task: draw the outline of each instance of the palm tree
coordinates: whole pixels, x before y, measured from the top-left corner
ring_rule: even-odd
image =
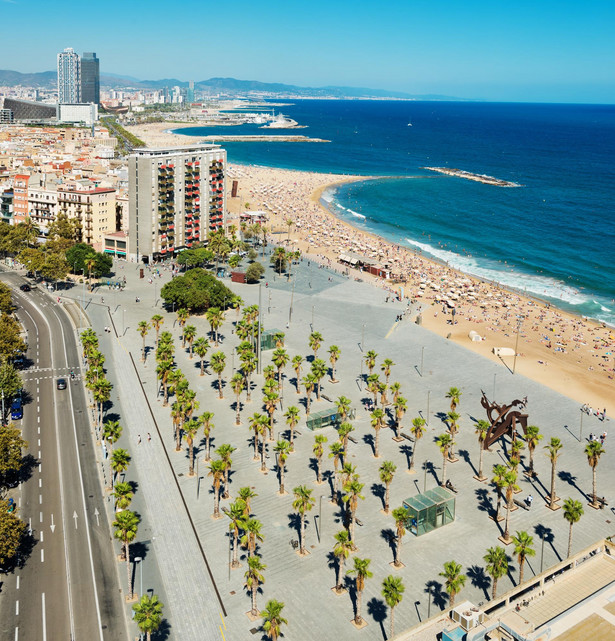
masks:
[[[263,629],[271,641],[277,641],[281,632],[281,625],[289,622],[280,615],[284,607],[284,603],[276,600],[269,600],[261,614],[261,615],[264,620],[263,625]]]
[[[282,495],[286,494],[284,487],[284,478],[285,464],[291,451],[291,444],[285,440],[278,440],[274,448],[277,455],[277,464],[279,472],[279,494]]]
[[[316,383],[316,379],[312,373],[308,373],[304,378],[302,382],[306,392],[306,415],[310,415],[311,399],[311,395],[314,389]]]
[[[534,452],[540,441],[543,437],[538,426],[531,425],[527,427],[525,435],[529,453],[529,466],[528,475],[531,477],[535,476],[533,455],[534,457]]]
[[[210,325],[211,331],[214,336],[215,346],[218,347],[218,331],[223,322],[224,316],[223,312],[219,308],[215,307],[210,307],[206,313],[206,319]]]
[[[188,318],[189,318],[190,314],[189,310],[185,308],[181,308],[177,310],[177,321],[179,325],[182,330],[186,323]]]
[[[127,509],[130,505],[133,495],[133,490],[131,484],[126,482],[115,483],[115,488],[112,494],[115,499],[115,507],[116,511],[121,511]]]
[[[313,350],[314,354],[314,359],[318,358],[317,357],[317,353],[321,345],[323,338],[320,332],[313,331],[310,335],[309,340],[309,347]]]
[[[510,448],[509,464],[512,469],[516,472],[521,461],[521,451],[526,447],[522,440],[513,438]]]
[[[365,586],[365,579],[373,576],[373,573],[369,569],[370,559],[366,559],[354,558],[354,568],[346,573],[355,575],[356,599],[356,610],[354,622],[356,626],[363,626],[363,620],[361,614],[362,596]]]
[[[449,457],[449,451],[453,444],[453,440],[450,433],[443,433],[436,439],[436,443],[441,452],[443,457],[442,476],[441,480],[440,485],[446,485],[446,464]]]
[[[504,487],[504,477],[508,471],[507,467],[501,464],[497,464],[493,466],[493,472],[494,476],[491,482],[495,485],[497,496],[497,500],[495,520],[496,522],[500,520],[499,512],[501,503],[502,495],[502,491]]]
[[[266,569],[266,567],[258,556],[250,556],[248,559],[248,569],[245,574],[245,587],[251,592],[251,601],[252,605],[250,613],[252,617],[258,617],[259,613],[256,604],[256,595],[260,585],[265,582],[262,572]]]
[[[219,507],[219,500],[220,486],[225,474],[226,466],[225,462],[222,460],[212,460],[209,465],[209,470],[208,476],[213,476],[214,500],[214,509],[213,518],[221,518]]]
[[[229,506],[228,511],[225,511],[226,516],[230,519],[229,530],[233,537],[233,556],[231,564],[231,568],[236,568],[241,567],[237,557],[238,556],[239,534],[240,530],[243,529],[245,520],[245,502],[239,498]]]
[[[404,585],[401,578],[390,575],[383,581],[382,591],[382,595],[391,610],[391,618],[389,638],[393,638],[395,634],[394,616],[395,608],[401,603],[405,589]]]
[[[244,378],[238,371],[231,377],[230,384],[236,397],[236,416],[235,423],[238,427],[241,423],[240,418],[240,396],[244,389]]]
[[[343,455],[343,445],[338,441],[330,444],[330,450],[329,457],[333,458],[334,470],[334,484],[333,495],[332,499],[333,503],[337,504],[338,496],[338,468],[340,460]]]
[[[195,476],[194,467],[194,439],[200,428],[201,424],[201,420],[197,418],[191,418],[183,424],[183,435],[187,442],[189,450],[189,476]]]
[[[301,369],[303,361],[303,356],[297,355],[292,359],[292,363],[296,376],[296,390],[297,394],[300,394],[300,379]]]
[[[273,441],[274,414],[280,399],[279,394],[274,391],[265,393],[263,401],[264,406],[269,416],[269,422],[268,426],[269,432],[269,440]]]
[[[200,360],[200,376],[204,376],[204,359],[209,349],[209,343],[206,338],[202,337],[198,337],[194,343],[193,351],[196,353]]]
[[[250,378],[251,374],[255,371],[256,368],[257,358],[253,351],[246,351],[242,357],[242,370],[244,374],[246,382],[246,393],[247,391],[246,401],[249,402],[251,401],[251,395]]]
[[[479,467],[477,476],[475,478],[480,481],[484,481],[486,478],[483,474],[483,464],[484,444],[490,425],[486,420],[481,419],[475,422],[475,434],[477,435],[479,446]]]
[[[327,437],[321,434],[316,434],[314,439],[313,452],[316,458],[317,462],[317,483],[320,484],[322,483],[322,474],[321,470],[322,464],[322,459],[324,452],[324,445],[327,441]]]
[[[278,389],[281,389],[282,383],[282,372],[283,368],[287,365],[289,360],[289,356],[287,352],[283,348],[279,348],[274,351],[272,355],[272,359],[277,369],[278,385]]]
[[[113,386],[107,379],[99,379],[95,384],[93,393],[94,399],[97,403],[99,408],[98,419],[98,425],[102,425],[103,417],[104,404],[109,401],[113,387]]]
[[[552,437],[548,445],[543,447],[548,450],[547,455],[551,462],[551,484],[549,508],[553,510],[557,508],[555,504],[556,500],[558,500],[555,494],[555,472],[557,459],[559,458],[560,452],[563,446],[559,438]]]
[[[385,358],[381,366],[381,371],[384,372],[386,385],[388,386],[390,376],[391,372],[391,367],[395,365],[395,364],[391,359],[387,358]]]
[[[589,504],[593,507],[597,507],[598,505],[596,494],[596,470],[600,457],[605,451],[600,442],[598,441],[590,441],[585,447],[585,453],[592,471],[592,502]]]
[[[257,422],[256,426],[256,430],[257,434],[261,437],[261,443],[260,454],[261,466],[260,468],[261,472],[266,473],[267,469],[265,460],[266,450],[266,440],[267,430],[269,427],[269,421],[268,417],[264,415],[260,415]]]
[[[370,417],[371,419],[371,425],[375,431],[374,448],[374,458],[379,458],[379,432],[383,426],[385,417],[384,412],[381,408],[375,408],[372,412]]]
[[[456,387],[451,387],[447,393],[446,398],[450,399],[450,403],[451,411],[454,412],[458,404],[459,404],[462,393],[460,389]]]
[[[284,415],[286,422],[290,429],[290,451],[293,452],[294,450],[294,430],[299,420],[300,410],[295,406],[289,406],[287,410]]]
[[[151,323],[156,332],[156,349],[158,346],[160,329],[164,322],[163,317],[159,314],[154,314],[151,319]]]
[[[193,355],[193,347],[196,336],[197,329],[194,325],[187,325],[184,329],[183,336],[184,342],[187,342],[189,347],[189,357],[192,361]]]
[[[506,551],[501,547],[497,546],[489,548],[483,558],[486,563],[486,570],[492,579],[492,599],[496,599],[498,580],[507,574],[508,570],[508,561]]]
[[[274,334],[274,339],[276,348],[283,348],[285,344],[285,333],[279,331]]]
[[[211,432],[214,428],[214,424],[211,422],[214,415],[214,412],[205,411],[201,416],[201,422],[203,426],[204,434],[206,439],[205,460],[207,463],[210,459],[210,446]]]
[[[249,422],[250,430],[254,431],[253,432],[253,439],[254,451],[253,460],[257,461],[259,457],[259,438],[262,421],[262,413],[256,412],[250,417]]]
[[[130,544],[136,537],[138,530],[138,526],[140,522],[140,518],[133,512],[128,510],[124,510],[116,514],[116,518],[112,525],[115,528],[114,537],[122,543],[123,549],[123,556],[126,563],[128,583],[128,597],[131,601],[133,597],[133,590],[131,572],[129,548]]]
[[[356,549],[355,527],[356,519],[356,514],[359,499],[365,499],[361,492],[364,486],[365,485],[358,481],[358,477],[355,477],[344,485],[343,489],[346,493],[342,500],[346,503],[348,503],[350,516],[349,523],[349,529],[351,540],[353,545],[353,549]]]
[[[375,367],[376,361],[378,355],[374,350],[369,350],[366,354],[364,358],[367,367],[370,375],[372,375],[374,367]]]
[[[418,444],[418,443],[424,434],[426,421],[421,417],[417,417],[412,420],[412,427],[410,431],[413,435],[415,440],[411,458],[409,471],[414,471],[414,466],[415,456]]]
[[[111,457],[111,468],[113,472],[113,475],[111,487],[113,488],[114,482],[118,475],[126,471],[127,470],[131,460],[131,456],[129,455],[128,451],[122,448],[114,450]]]
[[[321,400],[321,386],[320,382],[327,372],[326,363],[321,359],[316,359],[312,362],[311,371],[314,378],[316,385],[317,400]]]
[[[519,580],[518,584],[521,585],[523,581],[524,565],[527,557],[531,557],[535,555],[535,551],[532,546],[533,541],[533,537],[524,531],[517,531],[515,536],[512,537],[515,548],[514,551],[517,557],[517,561],[519,565]]]
[[[334,536],[336,543],[333,549],[333,554],[337,561],[337,569],[335,590],[338,595],[344,590],[341,579],[345,563],[351,552],[353,547],[348,532],[344,529],[335,534]]]
[[[403,417],[407,410],[407,401],[404,397],[397,395],[399,396],[394,397],[393,406],[395,413],[396,422],[395,423],[395,440],[401,440],[400,432],[401,426],[401,421]]]
[[[510,542],[509,529],[509,524],[510,512],[513,506],[513,494],[520,489],[516,482],[517,480],[517,473],[513,470],[509,470],[504,474],[503,481],[503,487],[505,488],[506,508],[505,531],[501,540],[507,544]]]
[[[455,598],[465,584],[466,576],[461,573],[462,566],[453,560],[444,563],[444,570],[438,574],[445,578],[445,589],[449,596],[449,607],[454,608]]]
[[[150,327],[147,321],[140,321],[138,324],[138,331],[142,338],[142,361],[145,362],[146,358],[145,341],[145,337],[149,331]]]
[[[568,542],[567,559],[571,553],[573,525],[579,521],[584,512],[581,502],[568,497],[564,502],[563,507],[563,517],[569,522],[569,537]]]
[[[346,461],[348,457],[348,448],[349,436],[352,431],[354,431],[354,427],[348,422],[342,422],[337,429],[339,437],[344,449],[344,461]]]
[[[212,354],[210,359],[211,367],[218,376],[218,381],[219,399],[223,399],[222,374],[225,368],[226,362],[226,356],[223,352],[219,351]]]
[[[304,486],[298,486],[293,489],[295,499],[293,502],[293,509],[300,514],[300,547],[299,554],[302,556],[308,553],[305,547],[305,519],[307,512],[310,512],[316,501],[312,497],[312,490]]]
[[[330,345],[328,352],[330,357],[331,369],[331,379],[330,379],[332,383],[336,383],[337,381],[335,374],[336,374],[336,364],[339,359],[341,352],[340,348],[336,345]]]
[[[367,378],[367,390],[374,395],[374,407],[378,406],[377,405],[377,396],[379,391],[380,385],[379,378],[377,374],[370,374]]]
[[[140,601],[133,605],[134,616],[133,617],[140,631],[146,635],[146,641],[151,641],[151,636],[152,632],[156,632],[159,628],[162,622],[162,611],[163,605],[159,600],[157,595],[150,596],[146,594],[141,596]]]
[[[460,419],[460,415],[454,411],[450,411],[452,412],[447,413],[446,417],[449,424],[449,430],[453,440],[454,441],[455,435],[457,434],[459,428],[457,423]],[[455,460],[453,448],[454,442],[451,444],[449,456],[451,461]]]
[[[338,419],[340,423],[345,422],[349,414],[351,406],[351,400],[348,398],[342,395],[335,402],[337,409]]]
[[[224,477],[224,482],[225,484],[222,498],[226,499],[229,498],[229,474],[232,464],[231,454],[237,449],[229,444],[223,444],[216,449],[216,453],[225,464]]]
[[[112,455],[113,451],[113,444],[117,442],[121,436],[122,432],[122,427],[118,421],[108,420],[103,423],[102,438],[109,443],[109,454]]]
[[[389,388],[393,394],[393,403],[394,405],[397,400],[397,399],[400,395],[401,391],[401,386],[399,382],[393,382],[389,387]]]
[[[163,386],[163,406],[168,406],[168,382],[169,376],[173,370],[173,361],[168,359],[158,360],[157,370],[156,370],[158,378]]]
[[[245,521],[243,526],[244,534],[241,538],[241,545],[245,548],[247,548],[249,557],[253,557],[255,554],[256,546],[257,542],[261,542],[264,541],[264,537],[261,531],[262,527],[262,523],[256,519],[248,518]]]
[[[396,531],[396,541],[394,557],[394,567],[399,568],[403,565],[400,559],[403,539],[403,537],[406,531],[406,525],[408,518],[408,513],[404,507],[400,507],[392,510],[392,515],[395,521]]]
[[[244,503],[245,505],[244,516],[247,520],[249,518],[251,511],[251,500],[257,496],[257,493],[253,491],[251,487],[247,486],[239,489],[238,496]]]
[[[393,462],[389,461],[384,461],[379,469],[379,474],[381,482],[385,484],[384,512],[388,515],[389,509],[390,486],[397,468]]]

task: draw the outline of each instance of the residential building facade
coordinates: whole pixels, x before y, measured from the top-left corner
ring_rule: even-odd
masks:
[[[81,102],[81,87],[80,60],[78,55],[72,48],[68,48],[57,55],[58,73],[58,100],[59,104],[77,104]]]
[[[187,147],[137,150],[128,158],[129,170],[129,234],[128,251],[130,259],[146,262],[172,257],[182,250],[205,241],[209,232],[224,228],[226,212],[224,181],[226,162],[226,151],[215,145],[196,145]]]
[[[14,194],[13,199],[13,218],[14,224],[18,224],[24,222],[28,216],[28,184],[31,177],[27,174],[17,174],[15,177],[13,190]]]
[[[80,242],[92,245],[98,250],[102,247],[104,234],[116,231],[116,224],[115,189],[107,188],[87,188],[83,189],[78,185],[66,185],[58,188],[58,212],[65,212],[70,219],[76,218],[80,220],[81,227]]]
[[[58,194],[56,189],[48,189],[44,187],[39,187],[31,185],[28,190],[28,214],[34,224],[46,235],[49,226],[55,219],[57,215],[58,201]]]

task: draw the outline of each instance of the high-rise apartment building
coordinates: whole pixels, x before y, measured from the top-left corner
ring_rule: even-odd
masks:
[[[94,52],[84,52],[80,60],[81,70],[81,103],[93,103],[98,105],[100,102],[100,77],[99,60]]]
[[[58,102],[61,104],[77,104],[81,102],[81,88],[80,61],[79,57],[72,48],[68,48],[57,55],[58,73]]]
[[[187,147],[159,149],[138,149],[128,158],[129,172],[129,190],[128,225],[129,231],[128,252],[131,259],[147,262],[174,256],[177,252],[206,240],[208,233],[224,227],[226,210],[225,201],[224,180],[227,152],[216,145],[195,145]]]

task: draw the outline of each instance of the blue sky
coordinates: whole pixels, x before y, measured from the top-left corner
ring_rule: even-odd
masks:
[[[386,4],[361,0],[317,0],[293,2],[276,0],[217,2],[194,0],[174,3],[159,0],[92,3],[81,1],[0,0],[0,22],[4,27],[0,68],[29,72],[55,69],[56,53],[69,46],[78,51],[95,51],[101,60],[101,72],[157,79],[170,77],[199,80],[220,76],[311,86],[340,85],[394,90],[417,94],[431,93],[490,100],[615,103],[615,0],[506,0],[394,0]]]

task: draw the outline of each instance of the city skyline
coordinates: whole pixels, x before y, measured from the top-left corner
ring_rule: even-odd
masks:
[[[101,76],[108,73],[145,79],[176,78],[184,81],[220,77],[283,83],[309,87],[338,86],[361,87],[418,94],[442,94],[467,99],[499,101],[615,103],[615,83],[605,61],[615,56],[610,26],[615,18],[615,6],[595,1],[581,5],[571,2],[517,3],[514,9],[489,6],[476,0],[444,10],[422,0],[411,4],[394,1],[384,11],[360,1],[350,13],[342,3],[312,3],[309,8],[268,5],[267,13],[242,0],[234,4],[233,21],[211,22],[211,9],[192,2],[185,3],[183,13],[172,14],[164,4],[154,1],[147,15],[131,5],[110,3],[107,10],[118,15],[113,38],[97,30],[96,9],[70,3],[60,17],[49,5],[36,0],[28,5],[29,37],[26,49],[16,31],[6,34],[7,48],[18,54],[19,64],[5,65],[25,73],[49,70],[58,51],[71,47],[78,51],[96,51],[102,61]],[[24,5],[5,1],[1,4],[4,19],[23,20]],[[202,27],[210,22],[205,37]]]

